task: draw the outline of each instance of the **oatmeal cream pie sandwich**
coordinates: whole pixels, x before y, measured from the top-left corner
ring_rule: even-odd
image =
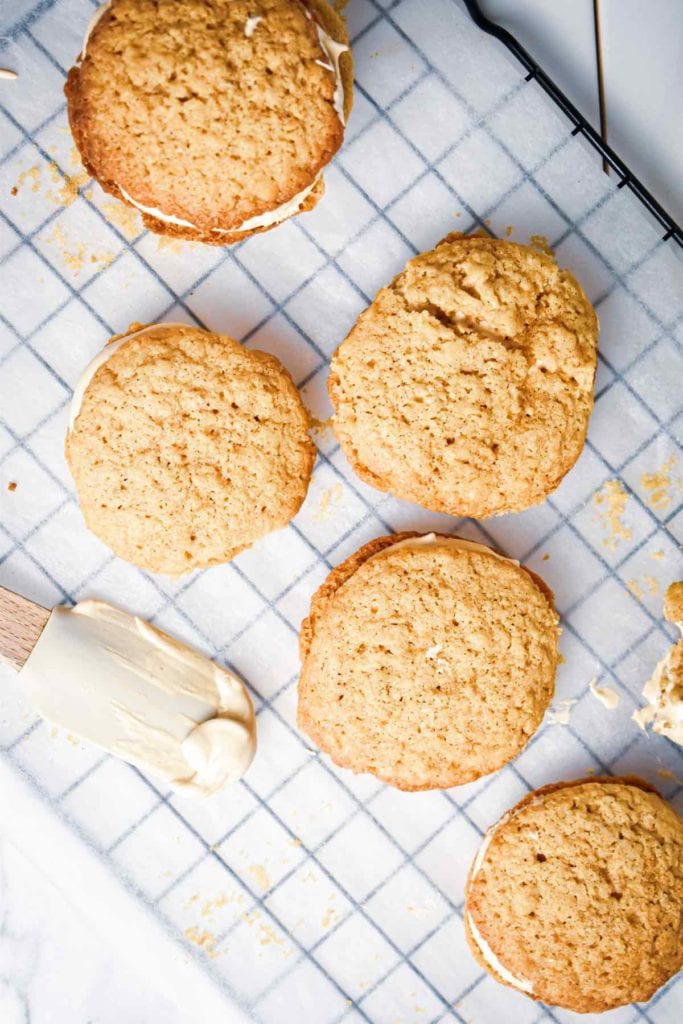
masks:
[[[496,980],[545,1003],[582,1013],[598,1013],[630,1003],[646,1001],[683,967],[683,820],[650,785],[634,777],[604,777],[552,784],[528,795],[490,828],[470,870],[466,891],[465,920],[467,939],[477,960]]]
[[[560,269],[549,255],[519,244],[482,237],[449,235],[434,250],[415,257],[366,309],[333,357],[329,381],[330,396],[335,409],[333,428],[354,470],[369,484],[435,511],[478,518],[524,509],[547,498],[582,452],[592,403],[596,362],[597,318],[580,285],[568,271]]]
[[[74,392],[65,452],[87,526],[120,557],[152,572],[178,574],[228,561],[267,533],[287,525],[305,499],[316,451],[308,435],[309,418],[290,375],[273,355],[245,348],[230,338],[187,325],[162,323],[143,327],[132,325],[127,334],[116,336],[88,366]]]
[[[515,562],[480,544],[450,536],[404,533],[371,541],[331,572],[314,596],[300,635],[301,672],[298,689],[298,725],[338,766],[372,774],[403,791],[443,788],[470,782],[501,767],[518,754],[538,727],[553,695],[558,656],[558,618],[551,593],[541,579]]]
[[[325,0],[109,0],[96,14],[65,87],[71,128],[84,165],[106,191],[141,211],[146,227],[158,233],[222,246],[274,226],[296,214],[314,207],[324,191],[322,172],[341,145],[352,102],[352,62],[344,20]]]

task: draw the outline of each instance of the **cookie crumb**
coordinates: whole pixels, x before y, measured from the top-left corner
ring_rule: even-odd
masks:
[[[539,234],[536,234],[529,236],[529,246],[539,252],[554,257],[555,254],[546,236]]]
[[[18,486],[17,482],[13,481],[9,481],[7,486],[7,490],[11,492],[12,492],[16,491]]]
[[[218,940],[216,936],[209,932],[201,930],[194,926],[185,929],[184,934],[185,938],[204,951],[210,958],[214,959],[219,955],[216,947]]]
[[[664,557],[664,551],[660,549],[653,552],[652,551],[650,557],[654,560],[662,560]]]
[[[672,492],[680,491],[682,486],[681,478],[674,476],[672,472],[677,462],[677,456],[673,455],[654,472],[643,474],[640,479],[641,486],[647,492],[646,501],[651,508],[658,511],[664,510],[672,504]]]
[[[331,519],[334,514],[334,506],[340,502],[343,494],[343,488],[341,483],[337,483],[323,492],[318,510],[315,513],[313,518],[317,521],[325,521]]]
[[[542,559],[544,561],[548,561],[550,558],[550,554],[547,552],[543,554]]]
[[[132,241],[142,230],[140,215],[138,211],[116,200],[110,200],[102,204],[101,209],[109,223],[118,229],[128,241]],[[92,200],[92,190],[88,190],[86,197]]]
[[[264,890],[268,890],[271,886],[271,882],[265,867],[261,864],[253,864],[248,867],[248,871],[252,876],[258,886]]]
[[[607,536],[603,538],[603,545],[611,551],[615,551],[620,541],[632,539],[632,529],[625,524],[623,520],[628,500],[628,495],[621,481],[617,479],[612,479],[605,482],[601,489],[594,496],[593,501],[598,513],[598,517],[604,527],[609,531]]]
[[[322,433],[331,429],[332,429],[333,419],[333,415],[324,420],[319,419],[313,416],[309,416],[310,426],[310,431]]]
[[[25,184],[29,183],[32,192],[38,192],[40,188],[40,169],[39,165],[34,165],[20,173],[15,185],[10,190],[12,196],[16,196]]]
[[[0,68],[0,79],[10,81],[16,80],[19,77],[17,72],[13,70],[5,68]]]

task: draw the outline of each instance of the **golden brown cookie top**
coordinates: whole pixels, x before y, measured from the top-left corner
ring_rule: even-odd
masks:
[[[467,782],[502,766],[521,750],[538,726],[552,696],[558,656],[557,616],[548,594],[525,569],[482,546],[438,536],[397,535],[372,541],[331,573],[312,600],[310,617],[302,624],[298,724],[338,764],[358,772],[370,772],[394,786],[408,790],[447,787]]]
[[[600,1012],[627,1003],[646,1000],[683,966],[683,822],[657,792],[635,778],[600,778],[548,786],[526,797],[490,830],[469,874],[466,907],[468,941],[480,962],[498,979],[544,1002],[581,1012]]]
[[[542,500],[555,488],[581,452],[589,418],[596,361],[597,317],[577,281],[547,256],[523,245],[487,238],[450,235],[433,250],[412,259],[390,285],[382,289],[335,354],[328,384],[335,410],[334,429],[353,467],[366,482],[431,509],[479,518],[525,508]]]
[[[283,526],[296,514],[305,496],[316,453],[308,434],[308,416],[290,376],[274,356],[244,348],[231,338],[188,326],[162,324],[116,338],[99,359],[106,359],[86,372],[83,388],[75,393],[76,414],[66,442],[66,454],[87,526],[119,556],[153,572],[177,574],[229,560],[265,534]]]
[[[290,215],[309,199],[321,170],[339,148],[351,102],[351,61],[344,22],[324,0],[149,0],[112,0],[90,31],[82,60],[69,74],[67,90],[70,122],[84,162],[106,190],[147,209],[149,227],[222,243],[221,235],[258,229],[257,219],[291,205]]]

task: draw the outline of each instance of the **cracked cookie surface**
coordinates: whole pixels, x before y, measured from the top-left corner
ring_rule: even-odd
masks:
[[[351,464],[364,481],[435,511],[479,518],[524,509],[544,499],[560,482],[582,451],[593,400],[598,320],[580,285],[549,256],[515,243],[485,238],[450,235],[433,250],[412,259],[390,285],[380,291],[333,357],[328,387],[335,410],[334,430]]]
[[[272,530],[285,526],[305,499],[316,451],[308,436],[308,416],[289,374],[273,355],[246,349],[230,338],[187,326],[160,324],[126,340],[124,335],[111,340],[120,344],[87,382],[78,413],[66,441],[66,453],[86,525],[119,556],[152,572],[178,574],[227,561]]]
[[[624,1004],[645,1001],[683,966],[683,821],[659,794],[638,778],[604,778],[553,784],[527,796],[489,830],[471,868],[466,891],[466,935],[475,957],[496,979],[546,1003],[579,1012],[598,1013]]]
[[[462,548],[460,538],[403,534],[372,540],[333,571],[314,596],[300,635],[301,671],[298,688],[298,724],[339,766],[370,773],[403,790],[444,788],[469,782],[497,769],[519,753],[539,725],[553,694],[558,655],[558,619],[550,591],[538,577],[480,544]]]

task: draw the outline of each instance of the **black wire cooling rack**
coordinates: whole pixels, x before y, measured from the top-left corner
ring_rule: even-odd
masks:
[[[618,176],[618,188],[628,187],[664,229],[663,241],[672,239],[683,249],[683,230],[596,130],[512,33],[487,17],[482,11],[478,0],[463,0],[472,19],[480,29],[501,41],[527,71],[526,81],[534,79],[552,99],[574,125],[573,135],[582,135]]]

